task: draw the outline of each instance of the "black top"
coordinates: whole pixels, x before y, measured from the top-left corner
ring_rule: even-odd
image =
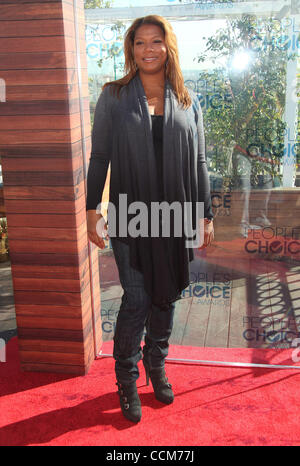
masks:
[[[165,260],[160,256],[158,263],[158,268],[160,272],[159,276],[159,280],[162,287],[168,289],[173,289],[174,299],[171,301],[175,301],[181,298],[181,291],[177,288],[178,278],[176,275],[180,274],[179,243],[178,238],[171,237],[167,238],[165,237],[161,239],[165,244],[165,251],[169,248],[172,253],[170,255],[166,254]],[[164,201],[163,176],[163,115],[151,115],[152,125],[152,134],[157,170],[160,201]],[[160,214],[160,236],[162,233],[162,227],[161,223],[162,217]],[[159,308],[163,309],[163,303],[161,303]],[[168,310],[168,304],[166,308]]]
[[[146,96],[138,73],[129,83],[120,90],[119,98],[113,91],[113,86],[108,86],[103,89],[96,106],[92,136],[92,147],[87,180],[87,191],[86,210],[95,209],[101,200],[108,168],[111,163],[109,200],[118,219],[130,204],[136,201],[143,202],[151,211],[151,203],[158,201],[163,192],[163,200],[170,205],[175,201],[183,207],[187,201],[191,206],[192,214],[186,224],[195,229],[198,221],[197,202],[204,202],[204,216],[212,216],[208,173],[206,168],[204,129],[201,107],[196,95],[190,90],[192,105],[185,109],[179,104],[169,81],[165,81],[165,95],[164,118],[157,116],[150,117]],[[169,302],[177,298],[178,294],[189,285],[189,262],[194,259],[193,247],[186,246],[185,234],[178,237],[169,237],[140,236],[134,237],[124,231],[120,232],[117,226],[116,237],[130,246],[130,265],[141,271],[145,280],[145,289],[151,295],[153,304]],[[134,214],[129,213],[126,218],[128,226],[132,218],[136,220]],[[163,130],[163,140],[158,135],[162,124]],[[153,131],[149,131],[151,121]],[[170,230],[173,222],[170,217]],[[124,195],[126,199],[124,207],[123,201]]]
[[[164,196],[163,193],[163,115],[151,115],[152,123],[152,130],[154,149],[156,160],[158,176],[159,187],[160,195],[160,201],[162,201]]]
[[[165,244],[165,252],[168,248],[172,253],[163,260],[160,256],[158,266],[160,273],[158,278],[162,288],[173,289],[173,293],[174,297],[172,301],[175,301],[181,298],[181,292],[176,285],[180,279],[181,270],[179,253],[180,247],[180,239],[172,237],[174,238],[162,238],[162,240]],[[163,115],[151,115],[152,125],[152,132],[154,151],[156,162],[159,191],[159,200],[164,201],[163,176]],[[100,170],[95,170],[93,174],[97,175],[92,178],[92,172],[90,172],[89,183],[89,193],[96,192],[98,191],[99,178],[101,174]],[[160,235],[162,232],[162,228],[161,224],[162,218],[160,215]],[[160,303],[161,309],[163,309],[164,303]],[[204,181],[204,178],[199,182]],[[166,308],[168,310],[168,304]]]

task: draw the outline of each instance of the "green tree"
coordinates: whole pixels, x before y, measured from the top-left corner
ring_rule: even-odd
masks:
[[[252,155],[251,159],[252,169],[252,183],[257,182],[258,175],[269,174],[280,177],[280,161],[283,155],[285,126],[283,119],[285,107],[286,63],[291,57],[279,22],[272,19],[257,20],[254,16],[245,15],[238,19],[227,20],[227,25],[213,36],[206,39],[206,48],[203,54],[197,57],[198,62],[213,61],[216,65],[213,71],[200,72],[200,79],[206,88],[202,93],[209,104],[205,110],[206,134],[207,145],[212,148],[211,169],[223,175],[233,175],[233,184],[243,174],[235,162],[234,154],[238,152]],[[242,63],[248,56],[249,62],[243,69]]]
[[[123,41],[124,37],[125,27],[124,23],[121,21],[115,21],[115,23],[111,26],[111,30],[116,32],[116,38],[115,42],[113,42],[109,49],[109,51],[108,55],[104,58],[99,59],[97,63],[100,69],[103,65],[104,61],[109,59],[113,59],[114,67],[114,77],[115,81],[117,78],[116,74],[118,69],[119,71],[124,69],[122,64],[120,65],[116,63],[116,57],[122,53],[123,51]]]
[[[87,9],[106,8],[110,8],[112,3],[112,1],[96,0],[85,0],[84,3],[84,8]]]

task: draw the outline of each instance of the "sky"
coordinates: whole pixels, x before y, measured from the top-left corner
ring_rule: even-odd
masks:
[[[206,42],[202,37],[208,37],[212,35],[220,28],[225,25],[225,20],[215,19],[211,18],[207,20],[195,21],[170,21],[177,37],[178,43],[180,62],[180,66],[184,69],[199,69],[200,65],[194,60],[197,55],[203,52]],[[183,5],[177,0],[113,0],[112,8],[121,8],[150,6],[163,5]],[[186,4],[188,0],[184,0]]]
[[[139,6],[148,6],[177,4],[181,4],[182,3],[178,0],[113,0],[112,8],[113,7],[120,7]]]
[[[230,13],[230,8],[224,10],[224,19],[211,16],[206,19],[170,21],[177,37],[178,43],[180,61],[180,65],[183,70],[198,70],[203,69],[214,68],[219,65],[206,60],[205,64],[198,63],[196,57],[205,51],[206,38],[213,36],[219,28],[226,27],[226,13]],[[155,6],[168,6],[183,5],[187,3],[199,4],[204,2],[205,0],[198,2],[195,0],[184,0],[181,2],[178,0],[112,0],[112,8],[121,8]],[[300,27],[297,27],[297,32],[294,33],[293,43],[296,42],[296,35],[300,29]],[[91,64],[92,67],[96,66],[96,57]],[[297,47],[299,54],[300,46],[300,40]],[[101,28],[106,28],[110,25],[102,25]],[[211,3],[219,3],[214,0],[210,0]],[[263,48],[263,42],[257,43]],[[92,47],[90,52],[94,53]],[[125,25],[128,27],[131,22]],[[138,13],[142,16],[142,11]],[[294,54],[297,50],[293,50]],[[284,34],[288,33],[285,30]],[[282,45],[279,43],[279,47]]]

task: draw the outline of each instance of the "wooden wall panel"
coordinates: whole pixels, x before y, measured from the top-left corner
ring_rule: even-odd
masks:
[[[6,102],[0,103],[0,153],[2,160],[4,184],[4,197],[7,213],[8,231],[21,363],[23,370],[49,371],[82,374],[86,373],[101,345],[100,296],[98,262],[98,249],[88,242],[86,224],[85,197],[85,178],[90,150],[90,123],[88,83],[84,36],[84,15],[83,2],[79,0],[75,12],[72,0],[0,0],[0,77],[6,81]]]

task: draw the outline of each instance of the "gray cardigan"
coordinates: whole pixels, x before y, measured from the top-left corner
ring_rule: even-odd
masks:
[[[152,133],[152,123],[142,82],[138,73],[127,86],[122,87],[119,98],[111,91],[112,86],[105,87],[100,96],[96,106],[92,136],[92,148],[87,179],[87,193],[86,210],[95,209],[101,201],[109,163],[111,167],[109,198],[116,208],[117,217],[119,213],[119,194],[126,194],[128,205],[135,201],[141,201],[150,206],[151,201],[159,201],[159,189]],[[168,80],[165,83],[163,129],[163,176],[164,200],[170,203],[178,201],[182,204],[189,201],[194,208],[196,201],[204,203],[204,217],[212,218],[210,191],[205,155],[205,145],[202,112],[196,94],[191,91],[192,105],[186,110],[179,104]],[[185,247],[185,238],[121,237],[117,228],[117,237],[130,245],[130,264],[144,274],[146,289],[151,296],[154,304],[166,303],[178,299],[181,291],[189,285],[189,262],[194,259],[193,249]],[[169,274],[172,279],[166,284],[160,275],[169,269]],[[193,209],[192,228],[196,229],[196,215]],[[128,222],[132,218],[128,214]]]

